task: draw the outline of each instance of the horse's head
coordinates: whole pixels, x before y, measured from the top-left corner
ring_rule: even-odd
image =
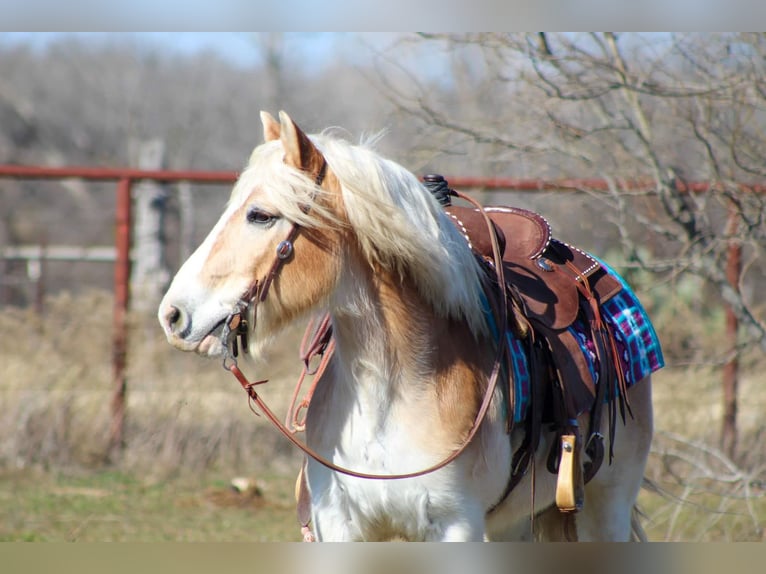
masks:
[[[226,209],[206,239],[181,267],[160,305],[158,316],[169,342],[179,349],[212,356],[220,355],[224,349],[223,336],[230,317],[249,309],[255,347],[295,317],[320,303],[337,279],[337,267],[333,253],[337,252],[338,226],[319,224],[337,221],[337,193],[332,192],[337,183],[322,154],[285,113],[281,111],[279,123],[267,113],[261,112],[265,143],[255,149],[246,168],[235,186]],[[251,316],[256,306],[257,317]]]

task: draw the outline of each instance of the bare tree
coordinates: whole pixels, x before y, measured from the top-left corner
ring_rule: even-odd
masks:
[[[766,324],[758,314],[752,297],[766,242],[766,198],[758,184],[766,170],[761,159],[766,156],[766,87],[764,71],[766,37],[762,34],[509,34],[425,34],[402,42],[438,44],[450,55],[452,64],[442,69],[440,81],[453,86],[448,97],[421,74],[406,69],[387,53],[384,68],[408,79],[383,85],[391,99],[428,131],[435,146],[472,151],[472,157],[492,158],[495,173],[501,163],[511,175],[531,177],[602,177],[610,183],[609,190],[583,189],[599,200],[631,265],[665,276],[689,274],[702,278],[725,300],[744,329],[722,354],[722,362],[733,360],[742,349],[757,346],[766,351]],[[736,448],[736,385],[726,396],[723,448],[730,456]],[[734,246],[744,259],[741,268],[728,257]],[[649,237],[658,249],[646,250]]]

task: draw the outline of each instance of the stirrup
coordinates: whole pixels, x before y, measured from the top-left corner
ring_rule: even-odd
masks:
[[[580,455],[580,449],[574,434],[563,434],[561,438],[561,455],[559,465],[555,499],[558,509],[565,513],[573,513],[582,509],[584,498],[584,485]]]

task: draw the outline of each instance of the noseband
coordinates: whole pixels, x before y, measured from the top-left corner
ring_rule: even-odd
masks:
[[[230,371],[230,361],[238,356],[238,339],[241,344],[243,352],[247,353],[248,343],[247,336],[249,327],[246,315],[248,309],[252,306],[253,310],[253,321],[255,325],[258,304],[263,302],[267,296],[271,284],[285,262],[291,257],[294,250],[294,241],[301,227],[293,222],[287,235],[276,247],[275,258],[269,270],[262,280],[256,279],[242,295],[236,305],[236,309],[225,321],[221,337],[221,341],[224,347],[224,368]],[[316,187],[320,188],[324,180],[327,169],[327,162],[323,159],[321,167],[314,181]],[[309,207],[303,206],[303,211],[308,213]],[[231,357],[229,353],[229,345],[231,345]]]

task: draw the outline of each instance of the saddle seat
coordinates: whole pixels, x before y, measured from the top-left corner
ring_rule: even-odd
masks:
[[[580,304],[580,296],[577,281],[588,280],[588,285],[598,296],[600,303],[607,300],[622,289],[618,280],[608,274],[601,264],[587,253],[553,238],[550,225],[543,216],[528,210],[512,207],[486,207],[486,211],[494,226],[502,252],[506,282],[514,286],[521,297],[525,314],[545,328],[556,331],[570,327],[577,317]],[[451,205],[444,209],[462,232],[474,250],[488,260],[492,260],[492,251],[489,233],[484,219],[477,209]]]

